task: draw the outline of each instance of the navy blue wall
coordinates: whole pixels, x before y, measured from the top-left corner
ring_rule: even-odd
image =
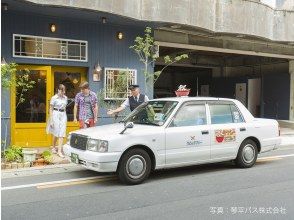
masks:
[[[231,77],[229,78],[212,78],[210,89],[210,92],[211,96],[226,98],[235,98],[235,92],[236,84],[239,83],[247,83],[248,81],[249,80],[245,77],[240,77],[236,78]]]
[[[266,74],[262,76],[261,101],[261,117],[268,118],[283,120],[289,120],[289,111],[290,89],[290,73],[275,73],[273,74]],[[233,78],[213,78],[210,84],[210,96],[229,98],[235,98],[235,87],[236,83],[245,83],[248,85],[248,77],[235,77]],[[248,87],[247,92],[248,94]]]
[[[4,56],[7,62],[15,62],[19,64],[33,64],[88,67],[89,73],[91,72],[98,59],[101,67],[107,67],[126,68],[137,69],[138,82],[144,92],[145,89],[144,84],[144,76],[142,72],[143,65],[139,61],[137,56],[133,50],[129,49],[129,46],[133,45],[135,37],[144,33],[145,26],[140,27],[118,26],[111,24],[100,24],[97,17],[97,23],[82,21],[78,18],[74,19],[66,19],[35,14],[29,14],[11,11],[2,11],[2,30],[1,34],[2,40],[1,42],[2,52],[1,56]],[[84,40],[88,41],[88,62],[62,61],[38,59],[24,58],[12,58],[13,34],[21,34],[72,39],[79,40]],[[2,111],[6,112],[3,117],[9,118],[10,104],[9,95],[2,96]],[[103,88],[103,81],[97,82],[92,82],[92,77],[88,77],[91,89],[96,92]],[[57,30],[54,34],[49,31],[49,23],[56,23]],[[124,32],[124,39],[120,41],[115,37],[118,31]],[[100,120],[101,125],[113,121],[106,118]],[[105,110],[101,110],[99,116],[106,117]],[[148,91],[148,95],[152,97],[152,91]]]
[[[263,101],[261,107],[263,117],[268,118],[284,120],[289,120],[289,108],[290,102],[289,104],[290,96],[290,74],[288,73],[280,74],[282,73],[276,73],[274,74],[267,74],[263,75],[262,80],[262,97]]]

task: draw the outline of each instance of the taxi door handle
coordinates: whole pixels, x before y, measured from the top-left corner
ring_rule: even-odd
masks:
[[[202,135],[206,135],[209,134],[209,131],[205,130],[206,131],[202,131]]]
[[[246,131],[246,128],[240,128],[240,131]]]

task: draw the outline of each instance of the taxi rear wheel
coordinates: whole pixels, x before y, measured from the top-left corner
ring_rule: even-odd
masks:
[[[118,172],[118,176],[121,182],[132,185],[139,184],[143,182],[149,176],[151,169],[151,160],[147,152],[141,149],[132,149],[124,154],[121,159],[119,165]]]
[[[240,147],[238,153],[236,160],[236,163],[238,167],[243,168],[248,168],[252,167],[255,163],[257,159],[258,153],[257,145],[256,144],[253,140],[249,139],[248,139],[244,141],[243,142]]]

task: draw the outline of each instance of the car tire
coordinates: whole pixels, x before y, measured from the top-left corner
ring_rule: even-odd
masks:
[[[118,172],[118,176],[121,182],[125,184],[132,185],[138,184],[142,183],[145,179],[147,179],[151,171],[151,161],[150,157],[146,151],[142,149],[139,149],[135,148],[137,149],[132,149],[126,152],[122,157],[119,163]]]
[[[255,163],[257,159],[258,154],[257,143],[250,139],[246,139],[248,140],[244,140],[240,146],[237,157],[235,161],[237,166],[241,168],[248,168],[252,167]]]

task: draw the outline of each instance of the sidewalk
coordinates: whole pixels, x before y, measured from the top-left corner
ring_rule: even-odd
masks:
[[[69,163],[65,164],[60,163],[60,164],[41,166],[26,168],[15,169],[1,170],[1,179],[16,177],[34,176],[39,175],[51,174],[62,173],[78,171],[86,170],[86,169],[79,165],[73,163]],[[294,148],[294,129],[285,128],[281,128],[281,132],[282,142],[280,146],[280,147],[284,147],[292,145],[293,145]]]
[[[17,177],[34,176],[40,175],[53,174],[71,172],[85,170],[87,170],[81,166],[78,165],[73,163],[69,163],[67,164],[58,164],[41,166],[33,167],[26,168],[1,170],[1,179]]]
[[[281,127],[280,130],[281,128],[281,136],[294,136],[294,129],[285,127]]]
[[[281,133],[282,141],[281,146],[294,145],[294,129],[288,128],[281,128]]]

